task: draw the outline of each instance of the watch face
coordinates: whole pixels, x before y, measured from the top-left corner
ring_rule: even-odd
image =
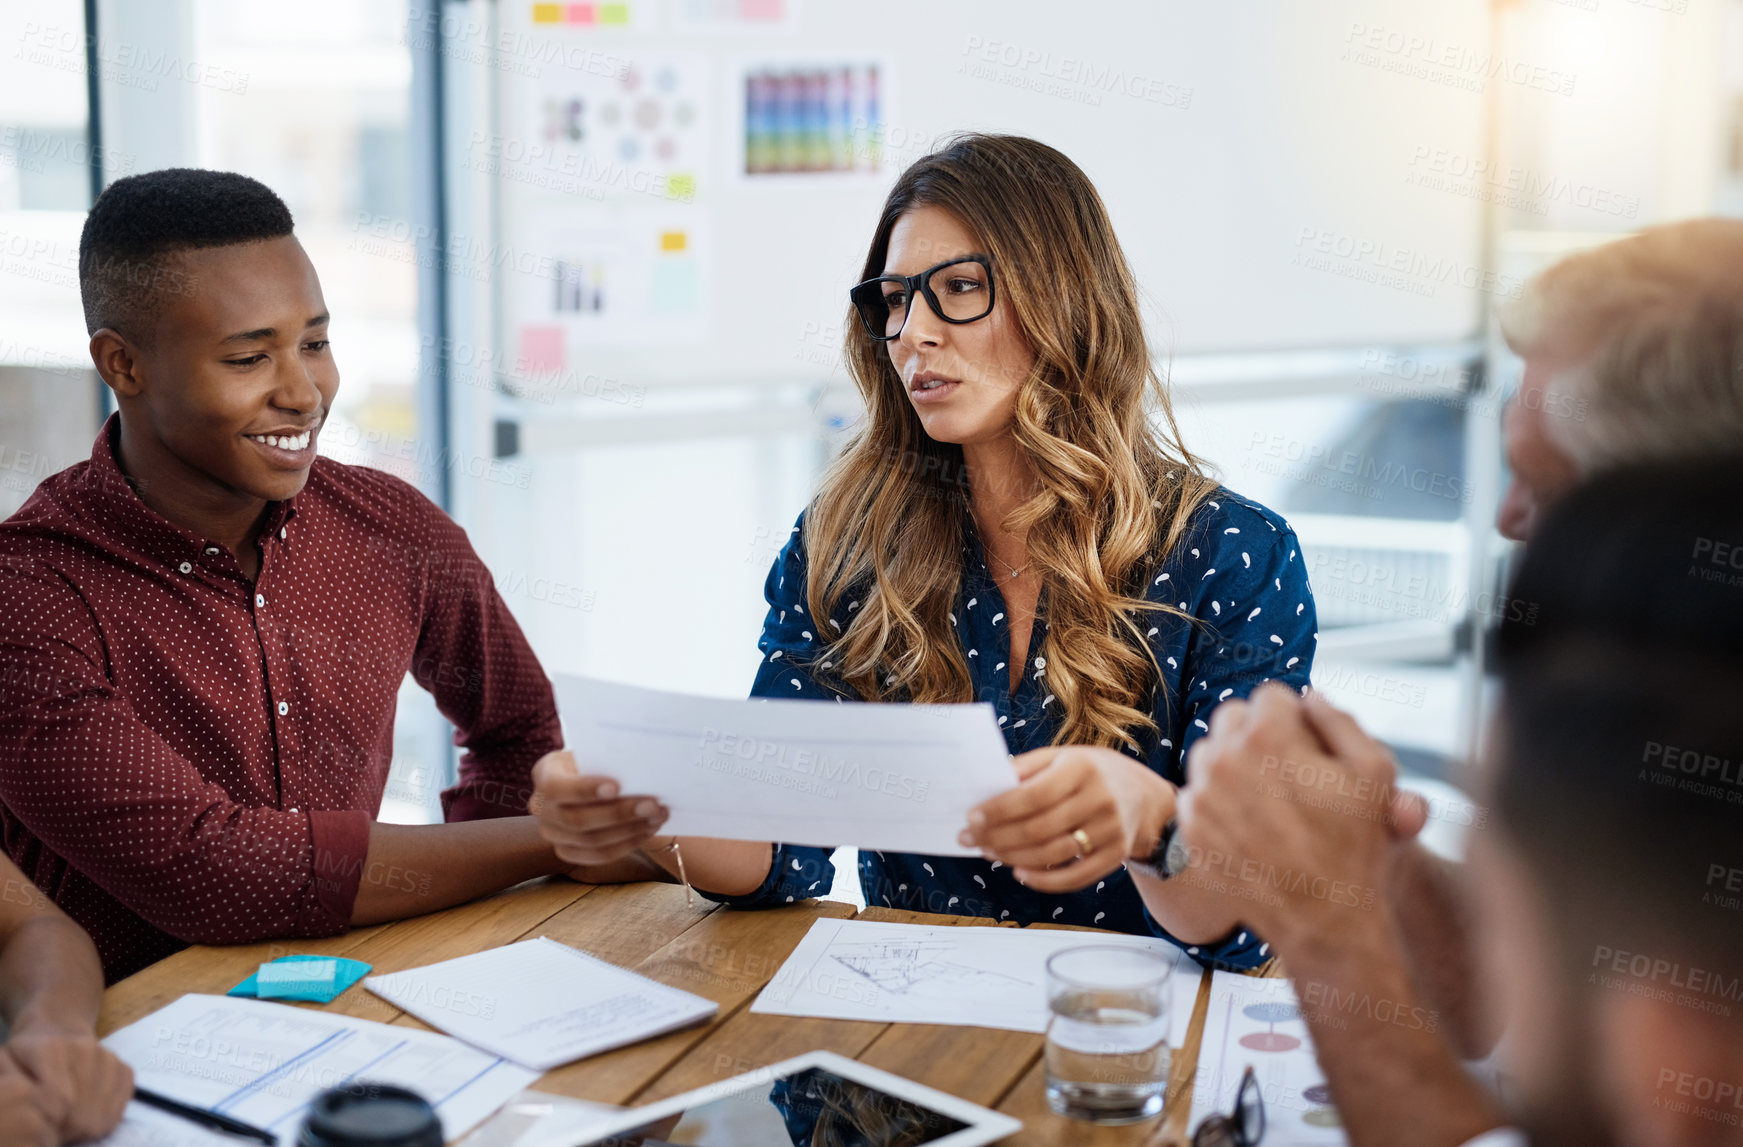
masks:
[[[1176,876],[1188,867],[1189,859],[1189,850],[1178,834],[1176,823],[1170,822],[1164,833],[1163,855],[1160,870],[1168,877]]]

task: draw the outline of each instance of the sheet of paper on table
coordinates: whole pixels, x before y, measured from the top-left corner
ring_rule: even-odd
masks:
[[[427,1023],[485,1051],[541,1071],[697,1023],[718,1014],[718,1003],[652,980],[542,936],[407,971],[368,977],[366,988]]]
[[[315,1010],[250,999],[189,994],[107,1037],[102,1043],[134,1069],[136,1084],[179,1101],[219,1112],[275,1133],[281,1147],[293,1144],[307,1104],[320,1091],[355,1078],[406,1086],[430,1100],[442,1122],[445,1141],[456,1139],[538,1078],[540,1074],[442,1035]],[[208,1142],[195,1124],[132,1103],[120,1128],[101,1142],[107,1147],[152,1147]],[[242,1141],[222,1136],[231,1147]]]
[[[1199,1058],[1188,1129],[1195,1129],[1209,1114],[1231,1112],[1244,1068],[1251,1065],[1262,1090],[1267,1124],[1263,1147],[1338,1147],[1349,1142],[1316,1057],[1301,1007],[1288,979],[1260,978],[1221,971],[1214,972]]]
[[[207,1130],[189,1121],[135,1101],[127,1104],[121,1124],[108,1136],[95,1142],[91,1147],[238,1147],[251,1141]]]
[[[569,747],[582,771],[615,776],[626,795],[651,794],[672,810],[662,833],[960,856],[979,855],[956,841],[970,809],[1017,782],[991,705],[830,704],[813,701],[742,701],[695,697],[558,674],[552,677]]]
[[[1155,951],[1175,965],[1169,984],[1170,1045],[1181,1047],[1201,981],[1200,967],[1175,946],[1159,939],[1116,934],[981,926],[928,926],[825,918],[817,921],[753,1004],[751,1012],[812,1017],[981,1027],[1044,1033],[1050,1016],[1045,993],[1045,963],[1056,951],[1088,944],[1129,946]]]

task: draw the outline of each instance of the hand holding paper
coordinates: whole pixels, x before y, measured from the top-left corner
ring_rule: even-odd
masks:
[[[970,808],[1008,789],[1017,781],[989,705],[826,704],[812,701],[738,701],[693,697],[561,675],[553,678],[568,745],[582,773],[614,777],[624,792],[649,794],[671,812],[660,831],[673,835],[863,848],[960,856],[979,854],[958,841]]]

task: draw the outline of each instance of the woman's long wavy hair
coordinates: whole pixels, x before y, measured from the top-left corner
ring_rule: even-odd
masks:
[[[1034,471],[1034,490],[1001,525],[1027,534],[1028,557],[1041,579],[1047,632],[1040,649],[1046,686],[1064,714],[1054,742],[1139,748],[1138,734],[1156,729],[1151,714],[1160,676],[1145,636],[1155,614],[1180,612],[1142,599],[1148,573],[1185,538],[1193,513],[1217,486],[1206,467],[1182,446],[1166,388],[1149,361],[1135,282],[1096,189],[1075,164],[1052,147],[1017,136],[968,133],[908,167],[890,192],[865,259],[863,279],[883,274],[891,230],[903,213],[923,205],[943,208],[969,226],[991,259],[996,292],[1036,356],[1033,370],[1018,385],[1012,435]],[[975,698],[952,614],[961,581],[970,489],[960,446],[934,441],[924,431],[884,345],[869,336],[850,307],[845,356],[868,411],[865,420],[827,474],[805,520],[809,610],[828,646],[817,659],[824,671],[868,701],[965,702]],[[840,632],[824,630],[845,596],[851,619]]]

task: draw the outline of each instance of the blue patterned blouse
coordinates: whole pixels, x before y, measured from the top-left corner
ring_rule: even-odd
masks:
[[[1296,536],[1279,514],[1221,488],[1197,512],[1190,535],[1150,576],[1147,598],[1175,604],[1203,625],[1191,625],[1172,615],[1156,615],[1147,636],[1165,675],[1152,712],[1157,726],[1135,756],[1175,785],[1184,783],[1183,755],[1206,730],[1209,711],[1222,700],[1245,696],[1267,678],[1299,688],[1307,684],[1317,638],[1315,610]],[[1149,914],[1124,868],[1077,892],[1056,895],[1033,891],[1016,882],[1004,866],[984,859],[861,851],[858,872],[867,904],[932,912],[1084,925],[1173,939]],[[1050,745],[1061,715],[1045,685],[1045,597],[1030,638],[1030,662],[1014,695],[1009,689],[1009,640],[1002,597],[971,534],[962,554],[963,574],[954,617],[978,699],[992,704],[1012,755]],[[807,565],[801,516],[766,580],[769,608],[759,645],[764,655],[751,696],[827,700],[856,700],[806,669],[821,651],[817,626],[806,609]],[[715,899],[739,907],[769,907],[828,893],[835,874],[828,849],[778,844],[767,880],[755,893]],[[1183,948],[1206,965],[1242,969],[1264,963],[1269,949],[1257,936],[1241,928],[1218,943]],[[848,600],[834,621],[845,628],[855,602]]]

